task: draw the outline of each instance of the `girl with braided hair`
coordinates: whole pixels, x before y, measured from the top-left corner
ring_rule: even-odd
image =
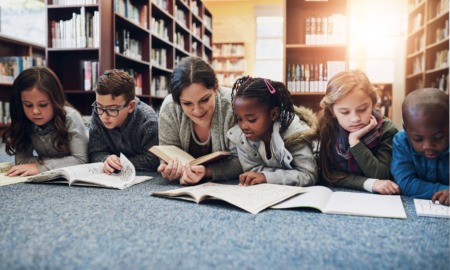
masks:
[[[310,186],[317,183],[317,168],[313,152],[313,146],[315,139],[316,117],[309,109],[294,107],[290,94],[283,83],[261,78],[252,78],[248,76],[237,79],[232,90],[232,101],[236,124],[228,131],[227,136],[237,147],[238,156],[244,172],[239,177],[239,185],[251,185],[266,183],[301,186]]]

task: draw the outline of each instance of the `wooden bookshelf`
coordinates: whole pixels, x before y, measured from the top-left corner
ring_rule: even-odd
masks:
[[[448,78],[449,70],[448,61],[449,39],[449,4],[448,0],[409,0],[410,10],[408,14],[408,30],[407,39],[406,62],[405,95],[417,89],[427,87],[433,87],[438,88],[448,93]]]
[[[284,81],[291,93],[295,104],[305,106],[312,109],[316,112],[320,110],[319,104],[325,92],[327,80],[333,75],[338,72],[347,69],[348,65],[348,4],[346,0],[311,1],[301,0],[285,0],[283,3],[285,40],[284,47],[284,72],[285,76]]]
[[[168,93],[167,86],[174,67],[184,57],[193,55],[201,57],[211,64],[212,60],[212,31],[211,24],[212,16],[201,1],[183,0],[96,0],[97,4],[55,5],[52,0],[46,0],[47,14],[47,29],[48,43],[46,51],[46,57],[48,66],[53,69],[60,78],[68,99],[83,115],[91,115],[91,105],[95,98],[94,91],[84,84],[85,74],[85,62],[98,63],[97,77],[103,74],[105,70],[116,68],[125,70],[134,77],[137,85],[136,94],[140,99],[158,109],[163,99]],[[83,14],[82,8],[85,14],[98,14],[98,28],[97,43],[90,46],[70,46],[62,48],[56,47],[52,43],[52,22],[69,21],[76,14]],[[183,19],[180,19],[179,12],[183,13]]]
[[[9,111],[6,107],[10,106],[9,102],[12,92],[12,87],[13,81],[22,70],[27,67],[23,64],[22,67],[16,66],[13,69],[13,74],[10,74],[11,68],[5,66],[10,65],[12,60],[14,66],[17,62],[14,58],[30,57],[34,59],[32,65],[41,64],[45,64],[45,47],[37,44],[32,43],[6,35],[0,33],[0,100],[1,104],[0,109],[0,133],[2,133],[4,128],[8,126],[9,118],[8,120]],[[6,60],[5,57],[12,57],[11,60]]]
[[[232,87],[234,83],[237,79],[245,74],[245,42],[221,42],[219,43],[213,43],[213,61],[212,65],[214,69],[218,79],[220,85],[228,87]]]

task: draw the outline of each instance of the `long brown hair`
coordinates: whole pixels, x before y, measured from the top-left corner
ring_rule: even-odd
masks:
[[[66,114],[64,108],[65,105],[69,105],[66,101],[62,86],[56,74],[49,68],[42,66],[37,66],[25,70],[14,80],[12,93],[10,101],[11,103],[10,107],[11,125],[5,131],[2,137],[5,146],[5,150],[8,155],[14,155],[18,152],[25,152],[31,145],[31,135],[33,132],[33,124],[25,115],[22,104],[21,93],[34,87],[47,94],[53,106],[54,112],[54,118],[51,120],[56,130],[56,135],[52,143],[57,151],[68,151],[69,134],[66,125]]]
[[[339,125],[337,120],[333,114],[333,107],[336,102],[354,90],[362,90],[370,97],[374,106],[375,106],[377,98],[376,89],[371,84],[365,73],[359,70],[350,70],[338,73],[331,78],[327,85],[326,92],[320,103],[321,110],[319,113],[318,119],[320,124],[318,130],[319,143],[320,147],[319,152],[319,162],[322,176],[329,181],[334,182],[338,181],[345,177],[345,173],[338,176],[334,176],[331,174],[330,165],[336,165],[333,155],[332,150],[334,146],[335,136],[335,128]]]

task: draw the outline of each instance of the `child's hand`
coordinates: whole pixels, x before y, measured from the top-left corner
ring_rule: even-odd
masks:
[[[103,167],[103,171],[108,175],[115,172],[120,172],[121,169],[122,171],[122,166],[119,158],[115,155],[111,155],[107,157],[107,158],[104,162]]]
[[[29,163],[31,164],[25,164],[17,165],[13,167],[6,173],[5,172],[5,176],[13,177],[16,176],[28,176],[35,175],[39,173],[39,168],[38,170],[37,164],[33,163]]]
[[[246,186],[259,184],[264,183],[266,183],[266,179],[264,174],[260,173],[252,172],[248,172],[241,174],[239,177],[239,185],[243,185]]]
[[[373,192],[386,195],[400,194],[401,191],[398,185],[394,182],[390,180],[383,180],[377,179],[379,180],[376,180],[372,187]]]
[[[177,157],[176,159],[172,160],[167,164],[163,163],[158,167],[157,171],[160,172],[163,178],[170,181],[180,179],[183,173],[183,165],[179,160]]]
[[[183,185],[190,185],[197,184],[205,175],[206,170],[205,166],[200,165],[196,166],[191,166],[190,164],[186,164],[185,167],[182,177],[180,179],[180,184]]]
[[[374,128],[376,127],[377,123],[376,118],[372,115],[371,115],[369,123],[365,126],[358,130],[350,133],[349,136],[349,143],[350,147],[352,147],[358,143],[359,143],[360,139]]]
[[[438,201],[440,204],[448,206],[450,205],[449,196],[449,191],[447,188],[446,190],[442,190],[435,193],[434,194],[432,197],[432,202],[435,203],[435,201]]]

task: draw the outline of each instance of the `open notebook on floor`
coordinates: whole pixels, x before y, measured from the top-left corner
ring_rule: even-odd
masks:
[[[61,183],[71,185],[87,186],[108,188],[123,189],[141,182],[151,179],[153,177],[147,176],[136,176],[135,166],[121,153],[120,158],[123,168],[119,173],[115,174],[115,173],[108,175],[103,172],[103,163],[101,162],[84,164],[65,167],[43,172],[33,176],[27,177],[8,177],[3,174],[0,177],[0,185],[4,185],[13,184],[21,182],[46,183]]]
[[[436,217],[445,218],[450,218],[450,207],[448,206],[442,205],[438,203],[440,202],[434,203],[430,200],[418,199],[414,199],[414,203],[417,215],[418,216]]]
[[[400,218],[405,219],[407,218],[400,195],[382,195],[358,192],[349,192],[335,191],[323,186],[313,186],[305,188],[306,192],[286,200],[271,207],[275,209],[300,208],[304,207],[316,209],[327,214],[337,214],[365,216],[392,218]]]

